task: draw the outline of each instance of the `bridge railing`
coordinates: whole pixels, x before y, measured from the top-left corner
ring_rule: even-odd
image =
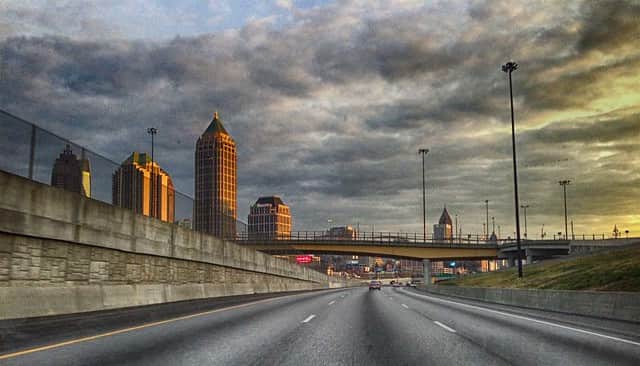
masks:
[[[354,232],[348,235],[336,234],[329,231],[295,231],[290,233],[243,233],[237,237],[237,242],[256,243],[265,243],[287,241],[306,242],[349,242],[372,243],[384,243],[400,245],[405,244],[427,244],[431,245],[435,243],[443,245],[478,245],[495,244],[499,245],[511,242],[511,240],[501,240],[493,241],[487,240],[481,235],[470,234],[463,237],[455,237],[444,239],[435,237],[431,234],[425,235],[421,233],[395,232],[365,232],[367,231]]]

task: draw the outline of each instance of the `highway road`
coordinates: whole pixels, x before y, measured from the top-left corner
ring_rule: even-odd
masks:
[[[132,321],[130,325],[76,337],[47,335],[45,344],[35,335],[18,349],[3,349],[0,365],[423,365],[640,365],[640,336],[637,325],[584,319],[484,304],[434,296],[413,289],[384,287],[381,291],[370,291],[364,288],[313,292],[225,305],[190,315],[143,323]],[[60,325],[60,333],[64,334],[64,327]]]

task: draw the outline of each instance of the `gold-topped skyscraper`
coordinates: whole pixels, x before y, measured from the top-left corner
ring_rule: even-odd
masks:
[[[158,162],[152,162],[149,154],[133,152],[112,175],[112,203],[117,206],[130,209],[137,213],[157,218],[163,221],[174,222],[175,216],[175,192],[172,180],[168,173],[159,167]]]
[[[194,229],[224,238],[235,238],[236,230],[237,204],[237,159],[235,142],[225,129],[217,112],[215,112],[212,120],[207,128],[198,140],[196,145],[195,162],[195,216]]]

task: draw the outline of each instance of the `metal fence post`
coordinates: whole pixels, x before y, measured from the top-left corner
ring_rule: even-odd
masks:
[[[32,127],[31,131],[30,152],[29,160],[28,173],[28,178],[32,180],[33,180],[34,166],[35,155],[36,133],[36,126],[32,124],[31,127]]]

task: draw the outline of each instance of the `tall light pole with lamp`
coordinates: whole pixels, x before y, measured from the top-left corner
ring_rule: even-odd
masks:
[[[422,182],[423,204],[423,241],[427,242],[426,241],[427,237],[426,218],[426,194],[425,171],[425,156],[429,153],[429,149],[422,148],[418,150],[418,153],[422,155]]]
[[[486,216],[486,225],[485,240],[488,240],[490,235],[488,231],[489,226],[489,200],[487,199],[485,200]]]
[[[510,61],[503,65],[502,66],[502,71],[508,74],[509,83],[510,99],[511,120],[512,134],[512,144],[513,166],[514,192],[515,215],[516,223],[517,260],[518,270],[518,276],[520,279],[523,275],[522,270],[522,263],[521,244],[519,220],[519,201],[518,192],[517,171],[516,152],[515,129],[515,123],[513,101],[512,74],[513,71],[517,70],[518,66],[517,62]]]
[[[565,232],[565,240],[568,240],[568,234],[567,213],[567,207],[566,190],[566,186],[571,184],[571,180],[562,180],[558,182],[563,188],[564,206],[564,212]]]
[[[531,207],[527,204],[519,206],[524,210],[524,227],[525,225],[524,233],[524,237],[526,241],[528,233],[527,226],[527,208]]]

